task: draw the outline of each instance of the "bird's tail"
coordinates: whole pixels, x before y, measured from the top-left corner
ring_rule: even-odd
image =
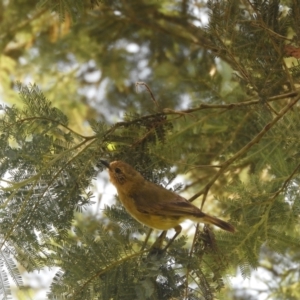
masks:
[[[231,233],[235,232],[235,230],[234,226],[229,223],[217,218],[203,213],[205,215],[203,216],[202,214],[201,218],[198,218],[198,221],[208,224],[211,224],[216,226],[226,231],[233,232]]]

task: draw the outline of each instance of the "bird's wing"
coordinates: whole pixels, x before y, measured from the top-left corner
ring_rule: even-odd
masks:
[[[194,216],[201,217],[206,215],[199,209],[184,198],[175,193],[153,183],[147,182],[147,186],[144,186],[136,192],[131,195],[131,197],[135,204],[136,209],[140,212],[154,215],[177,216],[189,215]]]

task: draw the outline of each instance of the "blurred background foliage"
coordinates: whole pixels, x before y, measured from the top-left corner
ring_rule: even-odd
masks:
[[[300,209],[299,186],[299,74],[300,1],[259,0],[203,1],[199,0],[165,1],[82,0],[42,1],[5,0],[0,2],[0,101],[14,108],[2,110],[1,135],[1,172],[3,187],[1,194],[1,241],[2,299],[11,299],[11,281],[18,286],[20,299],[35,291],[22,281],[22,268],[31,271],[49,267],[59,268],[48,291],[50,299],[212,299],[299,299],[299,215]],[[205,211],[229,220],[237,227],[237,234],[230,235],[216,231],[215,237],[210,228],[189,227],[188,236],[178,239],[167,255],[156,260],[138,252],[147,230],[129,217],[117,203],[102,214],[104,189],[98,187],[102,168],[98,163],[100,158],[111,160],[121,159],[133,165],[149,180],[177,189]],[[256,277],[255,284],[246,289],[229,283],[228,276]],[[93,191],[96,195],[94,208],[84,208],[92,203]],[[182,184],[176,185],[170,182],[177,177]],[[153,98],[145,85],[136,82],[145,82],[152,92]]]

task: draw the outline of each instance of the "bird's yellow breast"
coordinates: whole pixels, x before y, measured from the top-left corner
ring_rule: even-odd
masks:
[[[167,230],[175,227],[185,220],[187,218],[183,218],[176,216],[168,216],[156,215],[145,213],[143,213],[137,210],[133,198],[120,192],[119,193],[119,198],[125,208],[129,214],[139,222],[151,228],[156,229],[163,230]]]

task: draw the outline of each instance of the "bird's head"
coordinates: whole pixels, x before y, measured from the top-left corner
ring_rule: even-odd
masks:
[[[110,163],[106,161],[102,160],[100,160],[102,164],[106,166],[108,169],[109,174],[111,182],[113,183],[118,190],[121,189],[127,189],[127,190],[139,184],[145,180],[141,174],[128,164],[122,161],[114,161]]]

